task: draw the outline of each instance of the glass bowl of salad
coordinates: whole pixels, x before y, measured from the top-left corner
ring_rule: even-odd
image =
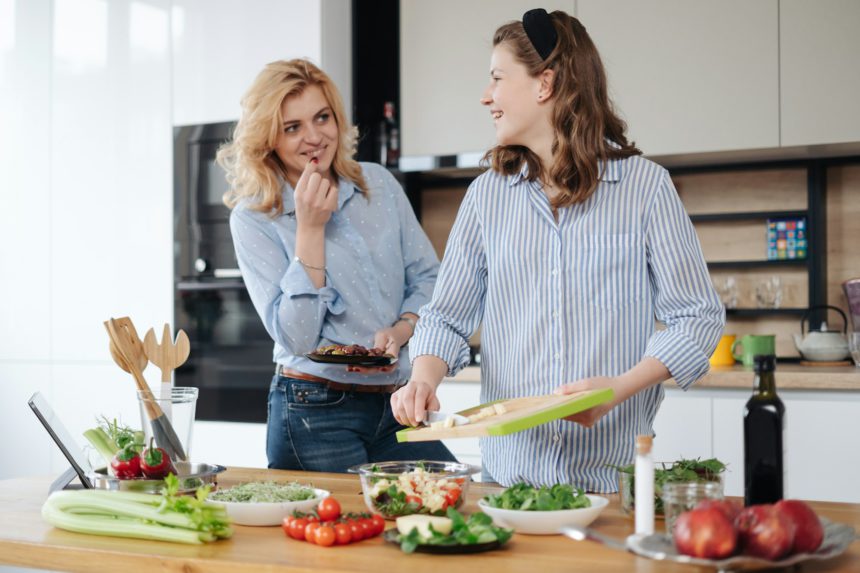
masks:
[[[369,510],[389,519],[412,514],[424,514],[444,516],[448,507],[458,508],[463,504],[467,494],[471,476],[477,470],[470,465],[454,462],[430,461],[391,461],[365,464],[351,468],[350,472],[359,474],[362,486],[365,502]]]

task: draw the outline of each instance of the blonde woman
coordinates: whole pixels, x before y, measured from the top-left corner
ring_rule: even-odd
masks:
[[[268,397],[267,454],[270,468],[341,472],[358,463],[399,459],[455,459],[441,443],[397,444],[394,433],[401,428],[391,414],[390,395],[409,378],[410,366],[404,347],[413,333],[420,307],[428,301],[438,272],[438,259],[395,178],[381,165],[354,162],[355,131],[346,117],[339,93],[329,77],[309,61],[300,59],[272,62],[262,70],[242,100],[242,114],[231,142],[219,150],[218,161],[226,169],[231,187],[224,200],[232,210],[230,224],[239,265],[251,299],[274,343],[273,359],[277,366]],[[401,358],[395,365],[376,369],[310,362],[304,354],[326,344],[353,344],[381,348]]]
[[[396,417],[407,425],[421,422],[428,409],[437,409],[436,389],[446,374],[455,372],[468,362],[468,339],[482,319],[482,401],[610,387],[616,397],[605,405],[513,435],[481,440],[485,476],[506,485],[519,481],[544,484],[571,483],[590,491],[613,492],[618,488],[614,466],[632,462],[636,434],[649,434],[663,395],[661,382],[671,377],[684,389],[705,374],[724,325],[724,310],[712,286],[695,231],[664,168],[640,156],[608,99],[606,77],[598,52],[581,22],[565,13],[537,9],[495,31],[489,83],[481,99],[495,125],[497,144],[487,155],[492,168],[471,183],[449,238],[436,289],[410,346],[414,369],[410,382],[391,398]],[[655,330],[655,317],[665,324],[665,330]]]

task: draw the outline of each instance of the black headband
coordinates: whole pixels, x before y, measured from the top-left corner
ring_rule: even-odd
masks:
[[[527,11],[523,16],[523,27],[530,41],[543,60],[547,59],[557,44],[558,37],[550,16],[543,8],[538,8]]]

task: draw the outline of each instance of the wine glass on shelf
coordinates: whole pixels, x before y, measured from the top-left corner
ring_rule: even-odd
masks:
[[[860,332],[849,332],[848,337],[849,349],[853,360],[856,367],[860,369]]]

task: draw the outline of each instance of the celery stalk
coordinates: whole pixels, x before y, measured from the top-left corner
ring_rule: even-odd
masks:
[[[111,462],[114,456],[120,449],[102,428],[94,428],[85,431],[83,435],[99,453],[105,461],[108,472],[113,475],[111,466]]]
[[[146,539],[195,544],[201,544],[200,534],[196,531],[150,524],[134,520],[116,518],[98,515],[77,515],[65,512],[46,502],[42,509],[42,517],[50,524],[61,529],[80,533],[109,536]]]
[[[201,499],[173,495],[177,482],[175,476],[172,483],[167,479],[166,493],[160,496],[128,492],[117,492],[94,490],[60,491],[53,493],[42,506],[42,516],[49,523],[59,528],[82,533],[123,537],[130,537],[187,543],[199,543],[232,536],[232,532],[224,506]],[[208,487],[200,490],[199,497],[203,497],[208,491]]]

